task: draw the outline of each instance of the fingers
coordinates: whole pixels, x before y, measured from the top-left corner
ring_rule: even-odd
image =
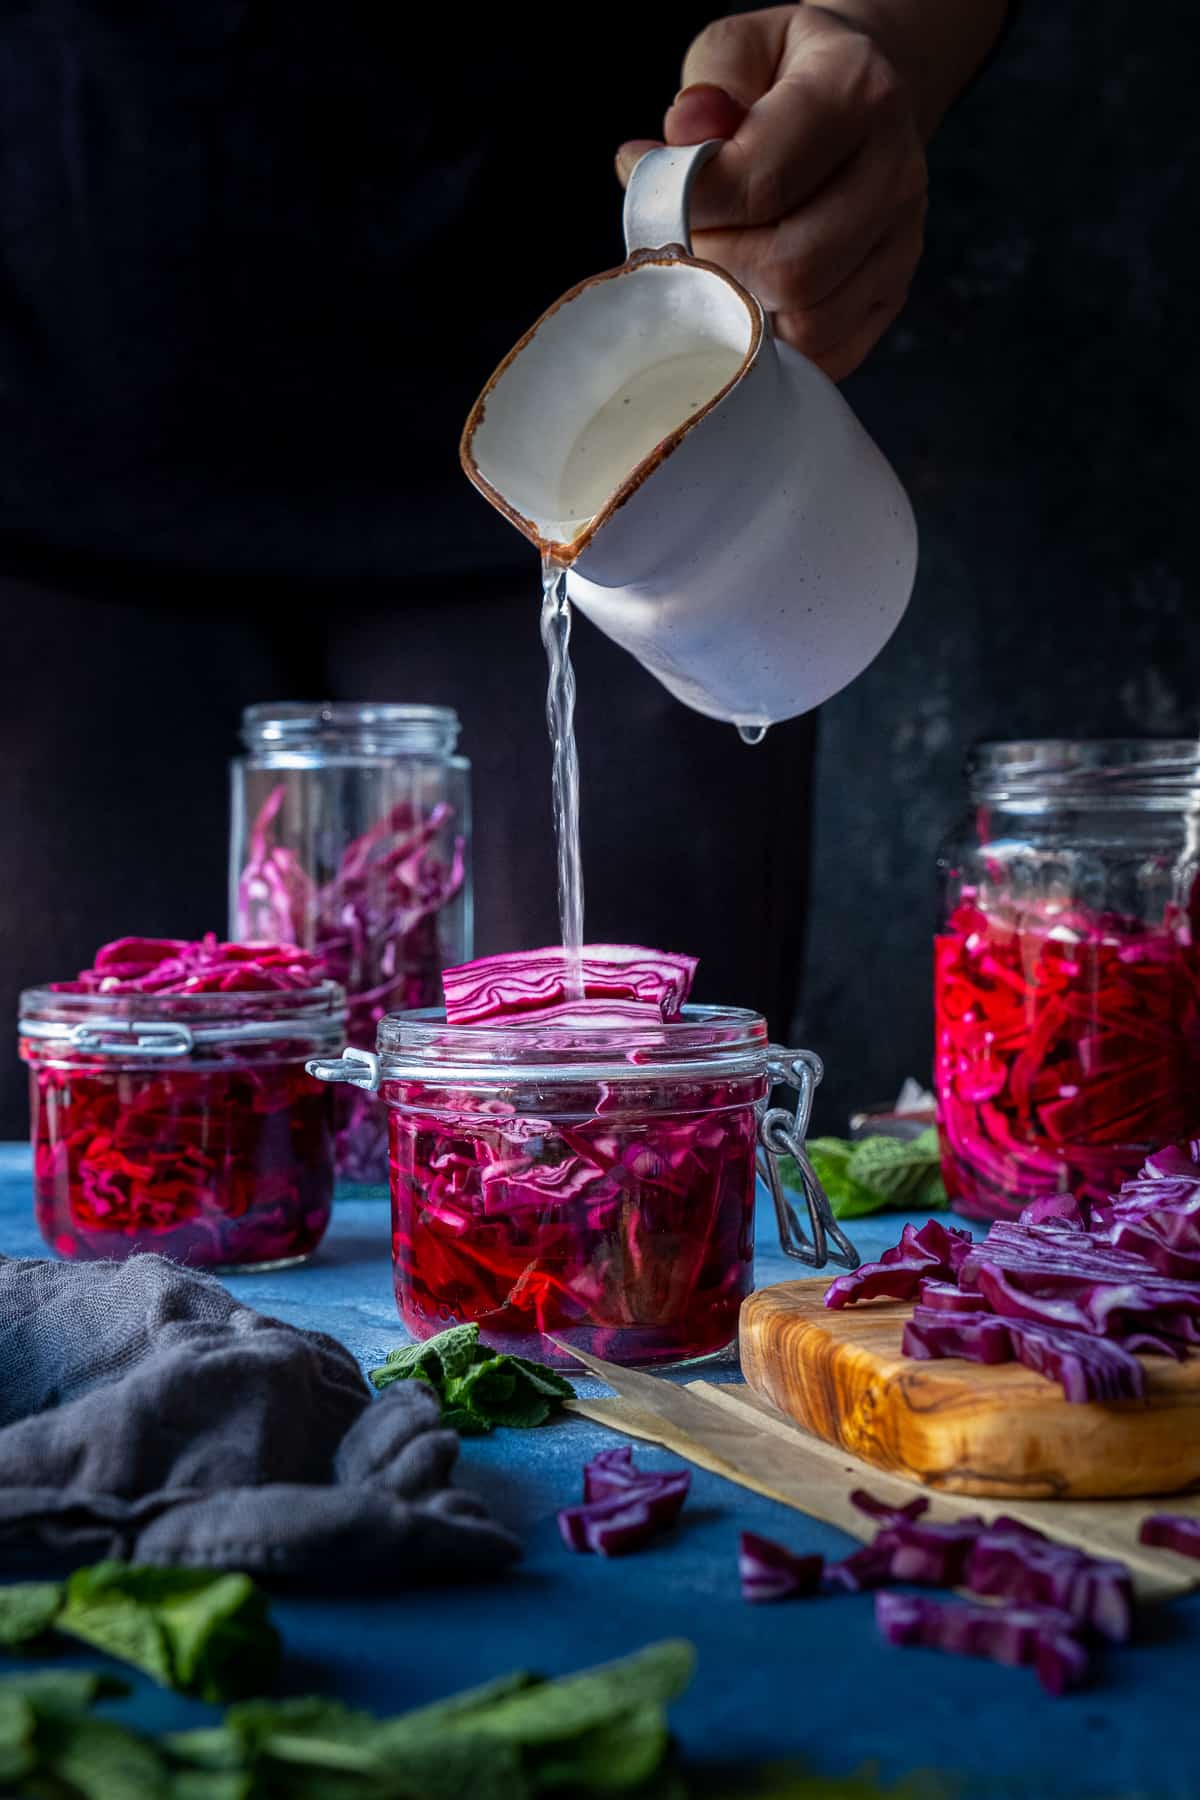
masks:
[[[731,138],[745,116],[745,108],[721,87],[699,85],[682,90],[668,111],[665,122],[666,143],[679,147],[701,143],[713,138]],[[647,151],[660,146],[658,140],[634,140],[620,146],[616,159],[617,174],[622,186],[626,186],[637,162]]]
[[[834,349],[811,358],[831,380],[841,383],[861,365],[902,310],[903,300],[893,305],[881,305],[875,308],[854,334]]]
[[[773,323],[777,336],[810,358],[838,381],[855,369],[903,307],[922,249],[922,219],[911,219],[887,234],[842,286],[815,307],[774,314]]]
[[[918,242],[925,210],[926,166],[918,144],[869,143],[813,200],[771,225],[750,229],[700,232],[694,238],[696,255],[719,264],[752,290],[771,313],[809,310],[834,294],[864,261],[884,234],[903,227],[916,231]]]
[[[732,138],[698,176],[692,204],[696,229],[741,228],[770,225],[813,197],[872,135],[898,131],[906,106],[899,77],[868,38],[858,33],[823,30],[818,36],[810,23],[793,31],[773,85],[752,105]]]
[[[696,84],[683,89],[669,108],[664,121],[664,135],[667,143],[676,146],[697,144],[712,138],[732,138],[746,117],[747,107],[724,88],[713,84]]]
[[[683,66],[683,87],[711,83],[725,90],[746,109],[768,91],[774,81],[787,43],[789,23],[795,7],[780,6],[753,13],[719,18],[702,31],[689,47]]]

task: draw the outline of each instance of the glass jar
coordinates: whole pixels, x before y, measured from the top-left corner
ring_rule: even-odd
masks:
[[[388,1011],[435,1005],[441,998],[440,971],[471,957],[473,924],[470,870],[469,762],[455,753],[460,723],[453,709],[429,706],[342,703],[258,705],[245,709],[241,727],[247,753],[233,762],[229,932],[235,940],[289,942],[322,954],[328,974],[347,990],[351,1039],[372,1042],[378,1022]],[[385,1115],[372,1096],[351,1090],[338,1095],[337,1170],[345,1181],[383,1184],[388,1177]]]
[[[192,1266],[226,1270],[274,1268],[302,1261],[320,1242],[329,1220],[334,1179],[332,1094],[306,1072],[306,1059],[335,1051],[345,1040],[345,996],[328,980],[309,990],[144,995],[27,990],[20,1000],[19,1049],[30,1070],[35,1210],[40,1233],[57,1255],[76,1259],[119,1258],[150,1249]]]
[[[1066,1190],[1086,1199],[1104,1197],[1137,1171],[1149,1151],[1200,1132],[1200,745],[1195,740],[990,743],[977,748],[967,766],[973,813],[941,852],[945,923],[935,945],[935,1076],[946,1181],[954,1206],[971,1218],[1012,1217],[1036,1197]]]
[[[617,1362],[648,1365],[696,1360],[722,1352],[735,1341],[739,1307],[752,1286],[756,1155],[761,1143],[786,1250],[814,1267],[828,1260],[828,1238],[848,1267],[858,1258],[836,1224],[804,1149],[804,1132],[821,1064],[812,1054],[772,1048],[761,1016],[741,1009],[688,1006],[676,1023],[596,1029],[544,1025],[448,1026],[440,1012],[387,1017],[378,1028],[377,1053],[351,1050],[339,1061],[309,1065],[326,1078],[377,1087],[388,1112],[395,1296],[402,1321],[423,1339],[457,1322],[477,1321],[493,1346],[569,1367],[556,1339]],[[794,1154],[805,1184],[812,1238],[806,1237],[778,1180],[776,1159]],[[797,1089],[796,1114],[766,1106],[775,1081]]]

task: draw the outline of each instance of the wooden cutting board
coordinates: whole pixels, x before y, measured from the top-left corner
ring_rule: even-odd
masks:
[[[873,1465],[949,1493],[1034,1498],[1091,1498],[1166,1495],[1200,1488],[1200,1357],[1178,1364],[1161,1357],[1142,1358],[1147,1378],[1146,1402],[1069,1404],[1057,1385],[1018,1365],[984,1366],[953,1359],[921,1363],[900,1355],[901,1330],[912,1309],[908,1303],[872,1302],[836,1311],[822,1305],[827,1278],[772,1285],[751,1295],[740,1310],[739,1339],[742,1370],[750,1388],[808,1430]]]

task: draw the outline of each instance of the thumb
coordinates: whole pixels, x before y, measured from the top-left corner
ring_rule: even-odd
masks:
[[[676,98],[666,116],[664,127],[666,143],[674,147],[684,147],[716,138],[728,138],[734,135],[746,115],[746,109],[722,88],[709,84],[700,84],[683,90]],[[616,156],[616,170],[622,186],[626,187],[637,163],[648,151],[661,147],[658,140],[632,140],[620,146]]]
[[[662,147],[660,140],[631,140],[621,145],[617,151],[615,160],[617,176],[622,187],[626,187],[636,165],[647,152]]]

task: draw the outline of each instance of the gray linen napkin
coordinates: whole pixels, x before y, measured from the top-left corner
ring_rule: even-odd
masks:
[[[255,1314],[212,1279],[153,1255],[141,1253],[124,1262],[68,1263],[0,1258],[0,1546],[39,1547],[79,1561],[107,1555],[138,1562],[233,1568],[297,1580],[402,1584],[485,1574],[508,1564],[520,1552],[516,1541],[491,1519],[481,1499],[447,1485],[459,1446],[455,1432],[440,1428],[438,1399],[420,1382],[399,1383],[374,1399],[353,1358],[337,1340]]]

